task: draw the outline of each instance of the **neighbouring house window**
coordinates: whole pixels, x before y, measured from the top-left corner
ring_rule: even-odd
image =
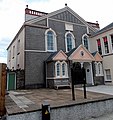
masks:
[[[56,73],[56,77],[67,77],[68,76],[67,73],[67,64],[64,60],[63,62],[57,61],[55,64]]]
[[[95,72],[96,76],[103,76],[103,72],[102,63],[100,62],[95,62]]]
[[[85,48],[89,50],[89,47],[88,36],[86,33],[84,36],[83,34],[82,40],[82,44],[83,44]]]
[[[109,53],[108,42],[107,37],[105,37],[103,38],[104,42],[105,54]]]
[[[75,43],[74,36],[71,32],[67,32],[65,35],[65,39],[66,47],[66,52],[68,52],[74,48],[75,47]]]
[[[106,79],[109,81],[110,80],[111,82],[111,74],[110,69],[106,69],[105,71],[106,75]]]
[[[56,51],[57,50],[56,39],[56,35],[54,31],[50,29],[48,31],[47,29],[45,33],[45,37],[46,43],[45,41],[46,45],[46,51],[51,51],[49,52]]]
[[[20,54],[20,40],[18,40],[17,47],[17,55]]]
[[[99,38],[97,41],[98,51],[100,55],[102,55],[101,44],[101,42]]]
[[[13,59],[15,55],[15,46],[13,46]]]
[[[113,35],[111,35],[111,39],[112,49],[113,52]]]

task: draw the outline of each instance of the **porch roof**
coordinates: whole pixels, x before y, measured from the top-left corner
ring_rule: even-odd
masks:
[[[101,56],[98,52],[99,51],[94,51],[96,52],[92,53],[93,57],[94,55],[95,61],[100,61],[101,62],[102,61],[102,57]]]
[[[63,60],[67,60],[67,56],[68,57],[62,50],[55,52],[49,56],[47,60],[45,61],[48,62],[53,61],[57,61],[60,60],[58,61]]]
[[[70,52],[68,55],[69,59],[70,60],[80,62],[90,62],[95,61],[95,59],[91,53],[82,45],[81,45],[77,48],[75,48],[71,51]]]

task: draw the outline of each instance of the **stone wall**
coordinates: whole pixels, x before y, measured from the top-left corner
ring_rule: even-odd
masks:
[[[101,100],[96,100],[86,101],[82,103],[76,103],[76,104],[74,103],[66,105],[59,106],[55,107],[52,107],[51,110],[50,117],[51,115],[51,120],[86,120],[91,118],[95,118],[102,115],[106,115],[105,114],[113,112],[113,98],[104,98]],[[7,115],[7,120],[27,120],[25,119],[30,120],[42,120],[42,115],[41,117],[42,113],[41,110],[37,110],[37,111],[21,113],[16,114],[12,115]]]

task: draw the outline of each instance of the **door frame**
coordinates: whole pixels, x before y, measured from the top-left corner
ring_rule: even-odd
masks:
[[[84,63],[84,67],[86,71],[86,83],[89,84],[94,85],[93,73],[92,68],[92,63],[90,62],[84,62],[83,65]],[[90,73],[90,79],[92,80],[88,81],[87,79],[88,71],[87,73],[88,68]],[[86,65],[85,66],[85,64],[86,64]]]
[[[14,91],[16,88],[16,73],[14,72],[8,72],[7,75],[7,90],[9,90],[9,74],[15,74],[15,82]]]

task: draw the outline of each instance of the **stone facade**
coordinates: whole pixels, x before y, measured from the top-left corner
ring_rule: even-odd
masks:
[[[73,45],[76,49],[77,48],[82,44],[83,44],[83,35],[87,35],[89,38],[91,34],[95,33],[96,30],[91,26],[82,18],[78,15],[72,10],[68,7],[65,7],[65,8],[49,14],[47,14],[44,16],[38,17],[25,22],[24,26],[23,27],[24,33],[23,40],[24,45],[23,47],[24,49],[20,55],[22,54],[24,55],[23,60],[23,62],[25,74],[24,78],[25,78],[24,82],[25,88],[32,88],[47,87],[47,77],[52,77],[53,80],[58,80],[55,75],[55,63],[58,62],[53,60],[51,63],[46,61],[50,56],[52,54],[61,50],[64,52],[65,56],[68,54],[66,48],[66,35],[67,33],[71,33],[73,36],[74,42],[73,40]],[[56,51],[52,51],[52,52],[46,50],[46,32],[47,30],[51,30],[54,31],[56,39]],[[67,71],[68,77],[62,78],[62,80],[67,80],[71,81],[71,74],[70,69],[71,67],[69,63],[72,62],[74,62],[74,60],[69,61],[68,57],[67,59]],[[81,61],[81,60],[77,62],[90,62],[88,61]],[[20,82],[17,82],[18,85],[20,89]],[[87,67],[91,67],[91,65],[87,66],[86,65],[87,69],[90,69]],[[90,48],[89,49],[88,54],[90,54]],[[90,80],[90,83],[93,83],[93,78],[91,82]],[[74,52],[73,49],[70,55]],[[61,62],[63,61],[61,60],[57,60]],[[10,46],[8,49],[11,47],[11,43]],[[13,69],[11,68],[10,68],[8,69]],[[92,62],[91,60],[90,63]]]

